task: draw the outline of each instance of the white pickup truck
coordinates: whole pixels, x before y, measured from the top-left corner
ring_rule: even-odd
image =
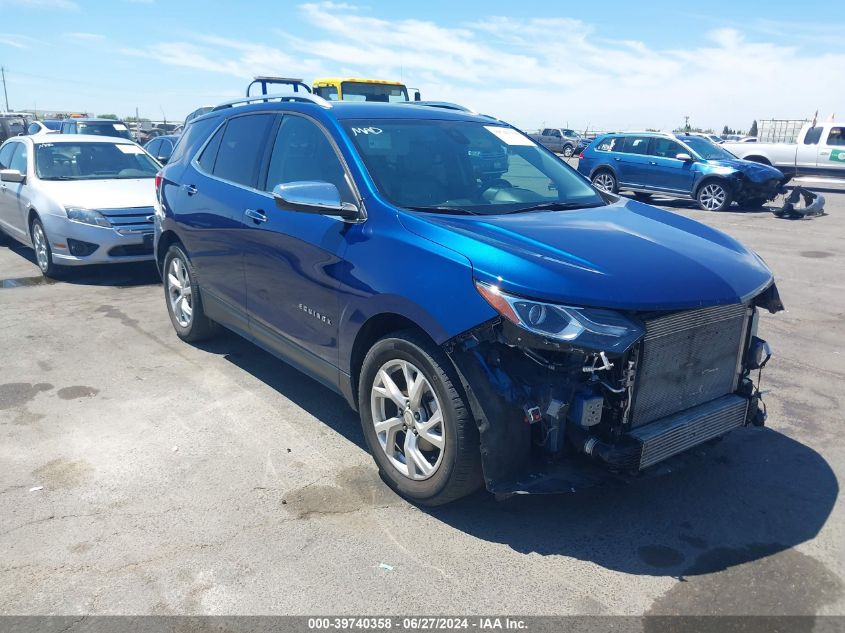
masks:
[[[781,143],[746,143],[726,142],[721,146],[740,158],[774,166],[789,176],[818,176],[845,179],[845,123],[826,122],[814,124],[808,123],[802,129],[795,144]]]

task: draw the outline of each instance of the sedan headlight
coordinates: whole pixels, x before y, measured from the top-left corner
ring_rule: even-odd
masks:
[[[109,220],[99,212],[91,209],[76,207],[66,207],[66,212],[68,219],[85,224],[109,228],[112,226]]]
[[[476,286],[479,292],[494,309],[514,324],[539,336],[588,348],[620,353],[627,349],[644,334],[644,328],[639,324],[616,312],[601,309],[566,306],[526,299],[507,294],[494,285],[476,281]]]

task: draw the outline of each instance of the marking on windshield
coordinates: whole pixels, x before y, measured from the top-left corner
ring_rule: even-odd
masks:
[[[366,128],[353,127],[352,130],[353,134],[357,136],[358,134],[371,135],[369,134],[378,135],[384,131],[382,129],[375,127],[364,127]]]

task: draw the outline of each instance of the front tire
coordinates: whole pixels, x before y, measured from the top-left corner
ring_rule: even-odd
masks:
[[[696,196],[697,203],[702,210],[718,212],[729,208],[732,202],[732,193],[720,182],[711,180],[703,184],[700,188]]]
[[[405,331],[389,335],[375,343],[364,360],[359,381],[359,405],[363,432],[371,453],[385,482],[398,493],[416,503],[428,506],[442,505],[472,493],[482,485],[478,429],[463,396],[457,387],[459,383],[453,367],[443,352],[414,332]]]
[[[618,183],[613,173],[606,169],[602,169],[594,174],[592,178],[592,183],[596,188],[606,192],[616,194],[618,191]]]
[[[179,338],[187,342],[197,342],[211,338],[219,332],[219,325],[205,315],[201,294],[196,275],[188,257],[179,245],[173,244],[166,253],[163,266],[163,285],[168,313],[172,324]]]
[[[574,149],[572,146],[568,145],[563,148],[563,152],[562,152],[564,157],[568,158],[572,157],[573,153],[574,153]]]
[[[54,262],[51,248],[43,224],[39,218],[35,217],[32,221],[30,227],[30,235],[38,266],[44,276],[51,278],[59,278],[64,268],[58,265]]]

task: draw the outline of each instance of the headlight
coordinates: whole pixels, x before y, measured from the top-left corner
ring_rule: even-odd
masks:
[[[100,212],[84,208],[74,207],[66,207],[66,212],[68,219],[78,222],[86,224],[110,228],[112,226],[108,219],[103,216]]]
[[[556,305],[514,296],[503,292],[496,286],[476,281],[476,286],[479,292],[496,311],[513,323],[537,335],[558,341],[569,342],[576,346],[622,353],[644,334],[643,327],[619,313],[607,310]]]

